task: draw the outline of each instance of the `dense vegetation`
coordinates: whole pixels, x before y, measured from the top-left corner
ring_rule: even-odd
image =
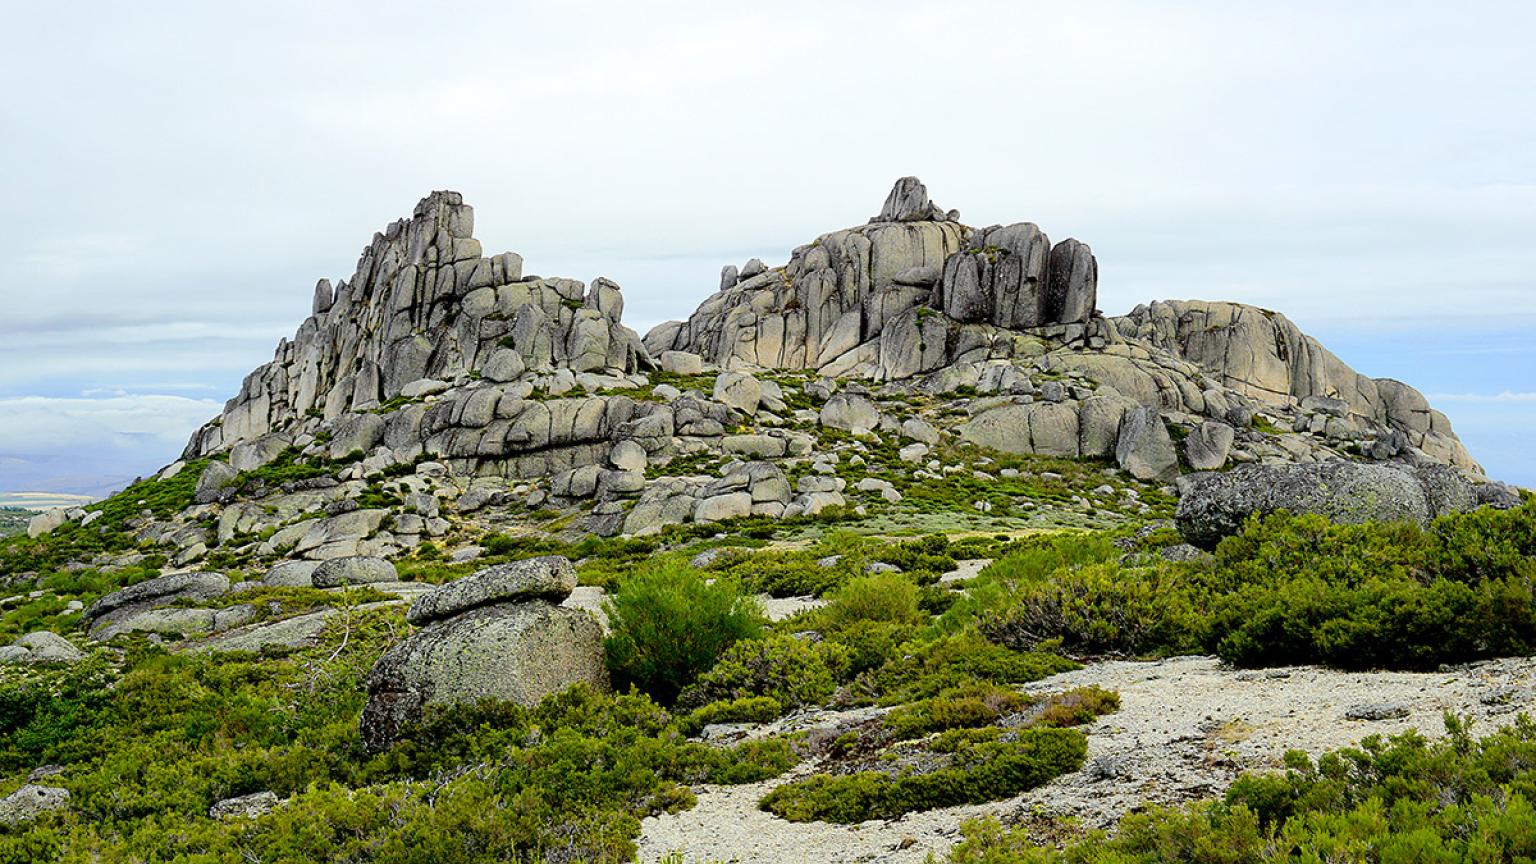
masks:
[[[1536,500],[1528,497],[1521,508],[1446,515],[1424,530],[1409,524],[1332,525],[1320,517],[1281,514],[1250,522],[1242,533],[1224,540],[1209,559],[1174,563],[1149,554],[1122,562],[1119,550],[1104,540],[1052,541],[1035,550],[1001,560],[985,573],[951,618],[973,617],[988,636],[1014,648],[1055,647],[1073,656],[1148,655],[1207,652],[1244,667],[1320,663],[1342,668],[1432,669],[1441,664],[1536,653]]]
[[[0,507],[0,537],[21,533],[25,532],[30,519],[37,514],[33,511],[11,507]]]
[[[727,525],[675,525],[652,537],[613,540],[534,530],[485,538],[480,560],[453,564],[431,543],[400,564],[405,578],[440,584],[492,563],[545,553],[571,556],[583,582],[611,590],[609,660],[619,694],[571,690],[532,709],[492,702],[431,714],[382,754],[364,753],[357,729],[365,673],[406,630],[397,608],[341,616],[313,648],[207,658],[130,637],[72,667],[4,671],[0,688],[0,795],[47,763],[66,768],[48,781],[71,791],[71,809],[0,831],[0,861],[626,861],[643,816],[691,807],[694,784],[759,782],[815,758],[818,771],[771,790],[760,806],[786,819],[852,822],[943,806],[1006,799],[1083,764],[1086,723],[1119,707],[1115,693],[1089,687],[1053,694],[1020,688],[1096,657],[1213,653],[1245,667],[1317,662],[1344,668],[1419,668],[1536,650],[1536,500],[1518,509],[1449,516],[1423,529],[1405,525],[1340,526],[1283,514],[1253,521],[1209,556],[1162,555],[1180,540],[1172,529],[867,536],[846,511],[787,521],[755,516]],[[1130,817],[1114,840],[1088,838],[1061,851],[1036,848],[1022,833],[991,822],[971,825],[954,861],[1513,860],[1524,854],[1536,767],[1536,728],[1525,721],[1478,744],[1457,724],[1449,742],[1432,745],[1411,736],[1293,766],[1285,775],[1245,778],[1218,802]],[[196,467],[168,479],[143,481],[103,504],[92,526],[68,525],[46,538],[0,540],[0,575],[30,574],[0,611],[0,635],[76,629],[79,605],[161,571],[165,558],[134,535],[140,512],[168,513],[190,502]],[[862,464],[840,463],[839,477],[889,477],[920,513],[990,503],[999,510],[1052,500],[1090,514],[1150,501],[1147,518],[1167,512],[1159,492],[1114,484],[1091,500],[1071,500],[1095,466],[1068,462],[1054,478],[1024,460],[988,459],[996,482],[968,473],[925,484],[897,478],[893,447],[871,439]],[[725,747],[690,739],[712,724],[769,723],[810,708],[881,708],[834,741],[774,733]],[[241,595],[265,617],[295,614],[338,599],[315,590],[286,588]],[[236,481],[253,489],[333,472],[339,464],[289,455]],[[213,802],[262,789],[288,801],[267,816],[227,821],[208,816]],[[826,604],[770,625],[755,596],[820,598]],[[143,556],[113,572],[60,566],[105,552]],[[987,557],[995,562],[967,584],[940,581],[960,560]],[[381,599],[358,590],[346,604]]]

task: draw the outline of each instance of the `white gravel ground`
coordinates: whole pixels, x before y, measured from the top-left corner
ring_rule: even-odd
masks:
[[[921,862],[931,852],[941,857],[957,838],[962,820],[991,813],[1010,821],[1042,816],[1074,816],[1087,827],[1109,826],[1123,814],[1148,802],[1171,803],[1218,794],[1243,770],[1273,768],[1289,748],[1315,753],[1353,744],[1372,733],[1393,734],[1413,727],[1428,735],[1443,734],[1442,714],[1448,710],[1476,718],[1474,730],[1491,731],[1536,703],[1536,659],[1512,659],[1476,664],[1438,673],[1348,673],[1310,667],[1238,672],[1209,657],[1186,657],[1157,662],[1106,662],[1030,685],[1026,690],[1043,693],[1092,683],[1120,692],[1123,707],[1087,728],[1090,752],[1085,769],[1008,801],[910,814],[892,822],[874,821],[855,826],[787,823],[757,809],[757,801],[772,787],[816,771],[815,765],[803,765],[784,777],[756,785],[698,788],[698,806],[686,812],[643,820],[639,859],[648,863],[680,850],[689,862]],[[827,725],[871,714],[867,710],[839,715],[831,711],[792,725]],[[1377,720],[1347,719],[1364,706],[1401,717]]]

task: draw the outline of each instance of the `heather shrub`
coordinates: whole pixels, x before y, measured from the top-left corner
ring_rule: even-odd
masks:
[[[700,572],[669,559],[661,559],[629,576],[614,595],[608,609],[611,632],[605,643],[609,666],[619,687],[636,686],[663,704],[671,704],[681,692],[737,642],[758,636],[764,623],[761,610],[754,598],[743,595],[734,582],[719,579],[710,584]]]

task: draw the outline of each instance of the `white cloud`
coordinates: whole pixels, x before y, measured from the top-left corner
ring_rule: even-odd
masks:
[[[218,414],[223,402],[170,395],[124,395],[105,398],[56,398],[36,396],[0,399],[0,454],[55,454],[115,448],[140,450],[148,443],[180,447],[195,428]]]
[[[1466,393],[1455,393],[1435,394],[1428,397],[1432,403],[1437,402],[1469,402],[1492,403],[1536,403],[1536,392],[1516,392],[1507,390],[1494,394]]]

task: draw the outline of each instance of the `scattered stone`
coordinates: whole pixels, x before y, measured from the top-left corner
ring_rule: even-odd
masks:
[[[1402,718],[1408,716],[1410,712],[1410,707],[1402,703],[1390,702],[1381,702],[1377,703],[1363,703],[1354,705],[1346,709],[1345,716],[1347,720],[1370,721],[1381,721]]]

